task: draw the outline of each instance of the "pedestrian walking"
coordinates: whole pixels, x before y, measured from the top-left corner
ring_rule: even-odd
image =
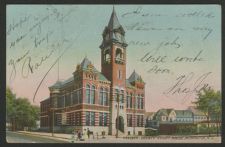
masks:
[[[88,140],[90,137],[90,131],[88,127],[87,130]]]

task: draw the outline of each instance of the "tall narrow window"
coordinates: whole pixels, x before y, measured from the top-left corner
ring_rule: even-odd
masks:
[[[102,105],[103,105],[103,88],[100,88],[99,95],[99,104]]]
[[[114,100],[117,101],[117,97],[119,96],[119,90],[117,88],[115,91]]]
[[[100,112],[99,115],[99,126],[107,126],[107,124],[108,114],[106,113]]]
[[[82,103],[83,102],[82,97],[81,89],[79,90],[78,91],[78,103]]]
[[[118,79],[122,79],[122,72],[123,71],[119,70],[117,72],[117,77]]]
[[[133,105],[132,100],[132,93],[130,96],[130,108],[134,107],[131,105]]]
[[[86,126],[89,126],[90,124],[90,112],[86,112]]]
[[[126,100],[126,107],[129,108],[130,104],[130,97],[129,93],[127,93]]]
[[[99,126],[103,126],[103,113],[101,111],[99,114]]]
[[[132,127],[132,115],[131,114],[127,114],[127,123],[128,127]]]
[[[74,91],[73,94],[73,104],[77,104],[78,102],[77,91]]]
[[[90,85],[86,85],[86,103],[90,103]]]
[[[123,103],[124,103],[124,92],[125,91],[121,90],[120,97],[120,102]]]
[[[71,95],[72,94],[68,93],[67,92],[65,102],[65,106],[70,106],[71,102]]]
[[[108,104],[108,89],[106,88],[102,88],[101,86],[99,93],[99,104],[102,105],[107,106]]]
[[[145,108],[144,107],[144,98],[142,94],[141,99],[141,109]]]
[[[103,113],[104,117],[103,115],[104,119],[103,117],[104,123],[103,122],[104,126],[107,126],[107,122],[108,114],[107,113]]]
[[[91,91],[91,93],[90,104],[94,104],[95,98],[95,86],[92,86]]]
[[[95,113],[93,112],[86,112],[86,126],[94,126],[95,124]]]
[[[90,121],[91,126],[94,126],[95,124],[95,112],[90,112],[91,114],[91,119],[90,117],[91,123]]]
[[[90,104],[94,104],[95,98],[95,86],[89,87],[91,86],[87,84],[86,87],[86,103]]]
[[[106,107],[107,103],[108,95],[107,90],[108,89],[104,88],[103,95],[103,105],[105,105]]]
[[[128,108],[132,108],[132,95],[128,93],[127,94],[127,105],[126,103],[127,107]]]

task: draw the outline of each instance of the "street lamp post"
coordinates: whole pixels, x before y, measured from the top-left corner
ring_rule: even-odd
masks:
[[[117,111],[117,127],[116,138],[120,137],[118,136],[119,124],[119,94],[117,94],[117,104],[118,102]]]

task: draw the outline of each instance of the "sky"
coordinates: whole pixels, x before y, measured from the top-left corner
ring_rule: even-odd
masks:
[[[203,87],[209,86],[216,90],[221,90],[221,7],[218,5],[114,5],[117,16],[126,33],[125,38],[128,44],[127,53],[126,77],[128,78],[134,70],[140,75],[145,82],[145,102],[146,111],[156,111],[162,108],[166,108],[185,109],[193,103],[196,99],[196,93]],[[75,70],[77,65],[82,61],[85,56],[90,60],[99,71],[101,71],[100,50],[100,46],[102,39],[102,33],[110,18],[113,7],[112,5],[7,5],[6,22],[7,30],[6,43],[6,52],[7,86],[11,88],[18,97],[27,97],[34,105],[39,105],[41,101],[49,97],[49,91],[48,87],[55,83],[58,79],[63,80],[70,78]],[[62,55],[58,62],[56,62],[60,55]],[[35,98],[33,103],[34,94]]]

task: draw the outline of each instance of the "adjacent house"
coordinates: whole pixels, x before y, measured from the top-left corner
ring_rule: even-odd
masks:
[[[187,110],[190,110],[193,114],[193,123],[204,122],[202,121],[207,121],[207,118],[205,114],[199,110],[197,109],[193,106],[189,106]]]
[[[157,124],[158,122],[157,121],[153,119],[153,118],[155,114],[155,112],[146,112],[145,115],[145,127],[148,128],[155,128],[159,125]]]
[[[176,117],[174,122],[179,123],[193,123],[193,113],[189,110],[175,110],[174,112],[176,116],[174,117]]]

